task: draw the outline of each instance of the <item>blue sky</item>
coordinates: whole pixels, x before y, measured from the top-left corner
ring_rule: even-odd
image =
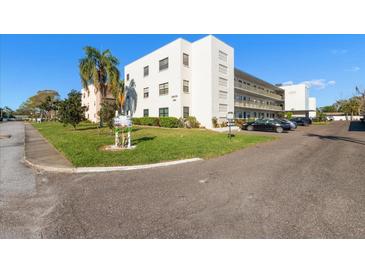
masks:
[[[332,104],[337,99],[353,96],[356,84],[365,88],[365,35],[214,35],[235,48],[235,67],[275,84],[286,82],[300,83],[306,81],[311,85],[310,95],[317,97],[317,106]],[[124,65],[180,37],[192,42],[206,35],[179,35],[0,35],[0,106],[8,106],[15,109],[30,96],[43,89],[55,89],[64,98],[71,89],[81,90],[81,85],[78,72],[78,61],[83,55],[83,47],[88,45],[101,49],[109,49],[120,59],[120,69],[122,73]]]

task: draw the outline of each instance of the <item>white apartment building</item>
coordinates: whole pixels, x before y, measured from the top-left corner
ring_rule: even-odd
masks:
[[[285,90],[285,111],[292,112],[294,116],[300,116],[315,117],[316,113],[316,98],[312,97],[309,97],[309,87],[305,84],[298,84],[294,85],[289,85],[281,86],[279,87]]]
[[[309,104],[309,117],[311,118],[315,118],[316,116],[316,108],[317,110],[316,98],[314,97],[310,97],[308,98]]]
[[[101,107],[102,97],[100,92],[95,92],[95,88],[93,84],[88,86],[89,91],[83,88],[81,91],[82,96],[81,98],[82,106],[86,106],[85,117],[87,119],[93,122],[97,123],[100,121],[99,112]],[[103,100],[115,100],[112,94],[107,94],[106,98]]]
[[[135,82],[138,99],[135,117],[149,116],[158,117],[167,116],[180,117],[195,116],[202,125],[208,128],[212,128],[212,118],[225,119],[228,112],[234,112],[234,49],[211,35],[192,43],[180,38],[137,60],[125,66],[125,79],[127,86],[133,78]]]

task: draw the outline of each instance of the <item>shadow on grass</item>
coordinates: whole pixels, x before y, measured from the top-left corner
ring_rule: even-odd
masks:
[[[307,136],[312,137],[316,137],[320,139],[324,139],[336,141],[343,141],[355,143],[363,145],[365,145],[365,141],[356,139],[355,138],[339,136],[325,135],[321,135],[315,134],[309,133],[311,134],[307,134]]]
[[[133,144],[136,145],[142,142],[154,140],[157,137],[155,136],[144,136],[146,137],[141,137],[136,139],[132,139]]]
[[[351,121],[349,127],[349,131],[365,131],[365,122],[357,121]]]

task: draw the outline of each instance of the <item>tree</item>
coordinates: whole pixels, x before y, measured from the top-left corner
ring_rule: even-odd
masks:
[[[39,115],[44,110],[40,107],[48,100],[55,102],[59,100],[59,94],[57,91],[53,90],[40,90],[34,95],[30,97],[24,102],[23,102],[17,110],[16,113],[19,114],[25,115],[29,115],[34,117]],[[50,97],[50,99],[46,98]]]
[[[359,96],[360,101],[361,103],[360,110],[365,116],[365,89],[363,89],[361,90],[360,88],[356,86],[355,91],[356,89],[356,91]]]
[[[89,93],[89,85],[93,84],[96,92],[100,92],[102,97],[102,102],[110,91],[113,95],[117,94],[120,87],[120,73],[118,68],[119,62],[117,58],[112,55],[110,50],[100,51],[92,47],[88,46],[84,48],[85,57],[79,60],[79,68],[82,85]],[[103,122],[101,117],[100,122],[100,126],[102,126]]]
[[[60,101],[59,106],[59,118],[61,122],[65,125],[70,124],[76,129],[76,127],[81,121],[85,119],[84,114],[86,107],[81,105],[81,93],[75,90],[70,90],[72,91],[68,94],[68,98],[62,101]]]
[[[285,115],[286,119],[290,120],[292,117],[293,113],[291,112],[286,112]]]
[[[49,121],[51,119],[53,118],[53,113],[57,110],[58,106],[58,100],[51,97],[52,96],[47,96],[45,100],[38,106],[42,114],[44,113]]]
[[[353,115],[356,114],[358,115],[360,113],[361,103],[360,99],[357,97],[355,96],[347,100],[343,100],[337,101],[338,107],[339,105],[339,110],[347,115],[351,115],[351,120],[353,119]]]
[[[114,126],[113,119],[115,116],[115,111],[116,111],[118,107],[117,104],[116,105],[114,101],[105,101],[101,103],[101,108],[99,112],[100,119],[104,119],[102,120],[106,123],[111,130]]]
[[[324,106],[320,108],[320,111],[323,112],[337,112],[337,109],[335,105],[331,105],[327,106]]]

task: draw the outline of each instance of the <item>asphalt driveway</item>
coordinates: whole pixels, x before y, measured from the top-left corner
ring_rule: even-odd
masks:
[[[349,122],[336,122],[326,126],[299,127],[297,131],[279,135],[280,140],[258,145],[215,159],[175,166],[136,171],[89,174],[63,174],[41,173],[36,175],[36,193],[31,194],[21,202],[0,204],[0,211],[6,218],[0,216],[0,237],[10,237],[3,231],[11,229],[14,220],[24,208],[33,208],[32,226],[25,221],[15,224],[32,227],[24,237],[67,238],[365,238],[365,130],[349,131]]]

